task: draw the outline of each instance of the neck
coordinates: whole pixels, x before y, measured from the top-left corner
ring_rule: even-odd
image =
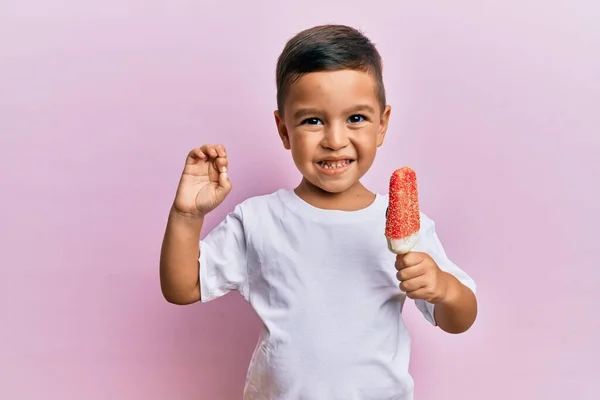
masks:
[[[370,191],[359,182],[354,185],[343,192],[335,193],[328,192],[303,179],[294,192],[303,200],[317,208],[334,210],[351,211],[356,211],[367,207],[372,204],[375,199],[375,194]]]

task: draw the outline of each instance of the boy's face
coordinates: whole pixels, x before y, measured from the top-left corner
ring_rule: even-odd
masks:
[[[383,142],[387,128],[390,114],[390,107],[381,110],[377,95],[376,82],[369,73],[352,70],[339,70],[337,71],[315,72],[307,74],[291,85],[284,106],[283,118],[275,111],[275,117],[279,133],[286,149],[291,150],[295,164],[308,183],[329,193],[341,193],[353,187],[372,165],[377,149]]]

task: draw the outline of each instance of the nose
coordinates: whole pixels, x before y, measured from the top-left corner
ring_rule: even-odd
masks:
[[[327,126],[324,132],[324,136],[321,145],[325,148],[330,149],[334,151],[341,149],[349,145],[349,136],[345,125],[332,124]]]

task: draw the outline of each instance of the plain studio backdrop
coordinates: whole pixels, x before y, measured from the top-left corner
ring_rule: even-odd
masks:
[[[393,111],[388,137],[364,183],[385,194],[390,173],[400,165],[410,165],[418,172],[422,209],[434,219],[449,256],[473,276],[478,285],[480,316],[472,331],[456,337],[431,328],[408,301],[405,313],[413,336],[412,372],[416,382],[416,399],[498,400],[502,399],[587,400],[598,399],[598,334],[600,327],[598,217],[600,134],[600,4],[595,1],[336,1],[145,1],[3,0],[0,5],[0,398],[8,400],[163,400],[240,400],[248,364],[261,324],[239,295],[232,294],[210,304],[179,307],[162,300],[158,278],[158,258],[165,222],[187,151],[204,143],[223,143],[228,147],[234,189],[227,201],[208,218],[204,234],[245,198],[296,185],[300,177],[278,139],[271,114],[275,107],[274,64],[287,39],[302,29],[325,22],[349,24],[361,29],[376,43],[384,59],[384,77]]]

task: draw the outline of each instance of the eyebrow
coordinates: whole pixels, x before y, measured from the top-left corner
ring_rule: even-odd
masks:
[[[367,104],[359,104],[350,108],[345,111],[347,113],[363,111],[366,111],[374,114],[375,113],[375,109],[371,106]]]
[[[321,114],[321,110],[314,108],[301,108],[297,110],[293,113],[294,119],[299,119],[306,116],[311,115],[317,115]]]
[[[322,110],[315,108],[299,108],[293,115],[294,119],[298,119],[308,115],[318,115],[323,113]],[[371,106],[367,104],[359,104],[344,110],[345,115],[354,112],[365,111],[370,113],[375,114],[375,109]]]

